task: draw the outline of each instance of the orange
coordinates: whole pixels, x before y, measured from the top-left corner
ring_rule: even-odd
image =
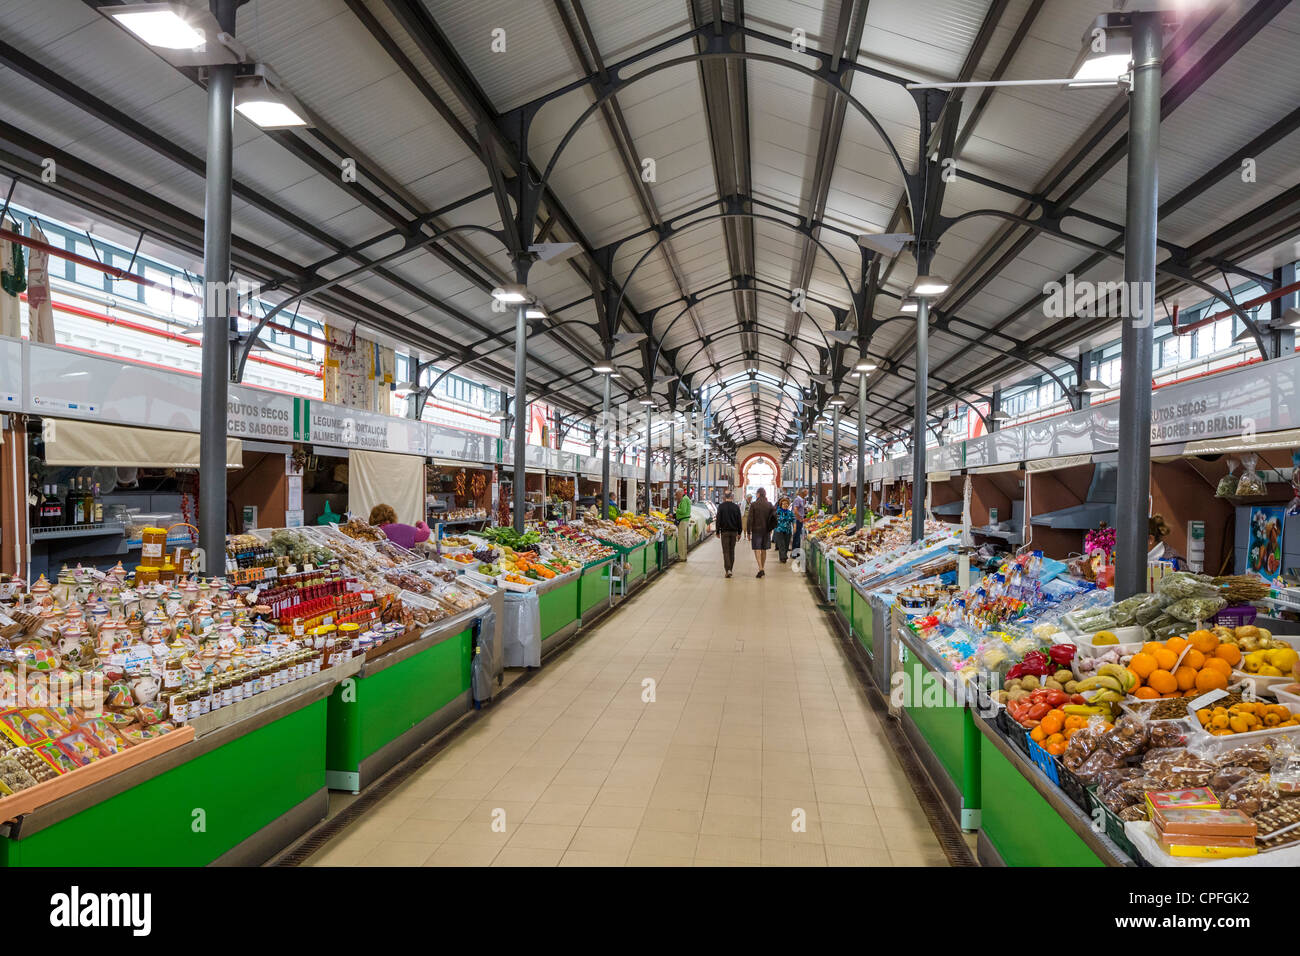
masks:
[[[1135,681],[1135,687],[1140,687],[1143,682],[1142,676],[1137,674],[1130,666],[1127,669],[1129,673],[1134,675]]]
[[[1185,691],[1190,690],[1194,687],[1196,682],[1197,670],[1189,666],[1184,665],[1177,668],[1174,674],[1179,690]]]
[[[1176,654],[1181,654],[1183,650],[1189,644],[1188,640],[1182,637],[1173,637],[1165,642],[1165,647]]]
[[[1206,655],[1194,647],[1186,651],[1179,669],[1183,667],[1189,667],[1194,670],[1199,670],[1204,666],[1206,659]]]
[[[1147,681],[1150,687],[1162,695],[1174,692],[1178,689],[1178,683],[1174,675],[1164,668],[1152,672]]]
[[[1214,689],[1227,689],[1228,678],[1216,668],[1208,667],[1197,673],[1195,684],[1197,690],[1202,692]]]
[[[1148,642],[1143,645],[1141,652],[1153,656],[1156,651],[1164,648],[1164,645],[1160,642],[1156,642]]]
[[[1177,655],[1172,651],[1165,648],[1159,648],[1153,655],[1160,670],[1172,671],[1177,661]]]
[[[1193,632],[1189,637],[1190,643],[1198,650],[1207,655],[1213,653],[1220,643],[1218,637],[1210,631],[1201,629]]]
[[[1160,697],[1159,693],[1149,686],[1140,686],[1135,689],[1134,694],[1137,698],[1144,699],[1156,699]]]
[[[1155,658],[1144,650],[1144,651],[1134,655],[1130,661],[1129,668],[1135,672],[1141,679],[1145,680],[1158,666]]]
[[[1040,725],[1033,728],[1030,732],[1030,738],[1036,742],[1042,743],[1046,737],[1046,735],[1040,723]]]
[[[1237,645],[1225,643],[1221,643],[1214,651],[1214,656],[1225,661],[1231,666],[1234,667],[1240,663],[1242,655]]]
[[[1230,664],[1222,658],[1216,656],[1207,658],[1203,670],[1208,670],[1216,672],[1220,674],[1226,679],[1231,676],[1232,668]]]
[[[1165,699],[1171,699],[1180,698],[1184,696],[1182,691],[1176,691],[1170,693],[1162,694],[1161,697]]]

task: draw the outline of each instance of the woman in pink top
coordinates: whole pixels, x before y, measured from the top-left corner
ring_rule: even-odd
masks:
[[[430,535],[430,529],[423,520],[414,525],[398,523],[395,511],[389,504],[378,504],[372,508],[369,518],[370,525],[380,527],[388,539],[400,547],[410,550],[417,544],[426,541]]]

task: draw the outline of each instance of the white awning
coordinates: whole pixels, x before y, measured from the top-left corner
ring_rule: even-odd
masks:
[[[948,481],[952,476],[952,472],[946,471],[935,471],[927,473],[927,481],[931,482]]]
[[[433,465],[440,467],[457,469],[462,468],[491,469],[491,465],[475,461],[462,461],[444,458],[433,458],[431,460]]]
[[[1257,450],[1291,448],[1300,446],[1300,428],[1250,435],[1242,435],[1188,442],[1183,449],[1183,456],[1219,454]]]
[[[1045,472],[1088,464],[1092,463],[1092,457],[1089,453],[1084,455],[1064,456],[1044,459],[1030,460],[1025,463],[1027,472]]]
[[[46,462],[51,465],[84,467],[89,466],[171,468],[198,468],[200,463],[200,437],[197,433],[125,426],[65,419],[48,419],[50,426],[47,430],[45,449]],[[226,438],[226,468],[242,468],[243,441],[236,438]]]
[[[968,474],[990,474],[997,473],[1012,472],[1020,470],[1020,462],[1009,462],[976,467],[972,467],[968,469]]]
[[[394,508],[399,523],[412,524],[425,519],[424,499],[425,495],[424,458],[420,456],[352,449],[349,454],[348,483],[348,511],[366,521],[371,510],[376,504],[387,504]]]

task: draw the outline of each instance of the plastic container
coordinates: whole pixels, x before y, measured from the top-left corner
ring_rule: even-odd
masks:
[[[1219,611],[1212,619],[1215,625],[1233,628],[1240,626],[1245,626],[1253,624],[1258,614],[1257,610],[1253,605],[1245,604],[1239,604],[1226,607]]]
[[[1300,744],[1300,726],[1286,727],[1267,727],[1261,730],[1218,736],[1210,734],[1203,729],[1195,716],[1191,715],[1185,721],[1191,729],[1188,735],[1188,747],[1197,750],[1204,749],[1214,753],[1224,752],[1245,744],[1249,744],[1269,737],[1286,736]]]
[[[1119,640],[1119,644],[1103,645],[1096,645],[1091,642],[1096,633],[1083,636],[1076,636],[1071,638],[1079,649],[1080,657],[1099,657],[1112,650],[1117,650],[1121,656],[1139,653],[1145,641],[1145,630],[1141,625],[1120,627],[1109,629]]]
[[[1289,707],[1293,714],[1300,714],[1300,693],[1285,690],[1282,685],[1274,685],[1269,691],[1278,702]],[[1294,682],[1298,687],[1300,687],[1300,683]]]

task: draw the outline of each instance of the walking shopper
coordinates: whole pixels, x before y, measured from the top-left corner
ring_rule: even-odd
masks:
[[[607,498],[606,511],[607,512],[606,517],[611,520],[618,517],[618,507],[613,493],[610,493]]]
[[[687,494],[687,490],[683,489],[677,505],[676,515],[677,525],[677,539],[679,559],[684,563],[687,559],[687,553],[689,545],[689,531],[692,512],[692,503]]]
[[[759,488],[755,499],[749,509],[746,521],[746,529],[759,569],[755,577],[760,578],[765,577],[765,565],[766,555],[771,543],[771,534],[776,518],[774,509],[766,496],[765,489]]]
[[[805,499],[806,489],[799,489],[796,493],[792,507],[795,518],[794,534],[791,547],[798,549],[801,543],[807,507]]]
[[[732,492],[728,490],[724,492],[724,500],[717,510],[716,525],[721,540],[725,574],[727,578],[732,578],[736,542],[743,530],[742,518],[739,506],[734,502]]]
[[[795,517],[794,513],[790,508],[790,498],[782,497],[779,501],[775,513],[775,529],[773,533],[773,539],[778,555],[780,563],[786,563]]]

